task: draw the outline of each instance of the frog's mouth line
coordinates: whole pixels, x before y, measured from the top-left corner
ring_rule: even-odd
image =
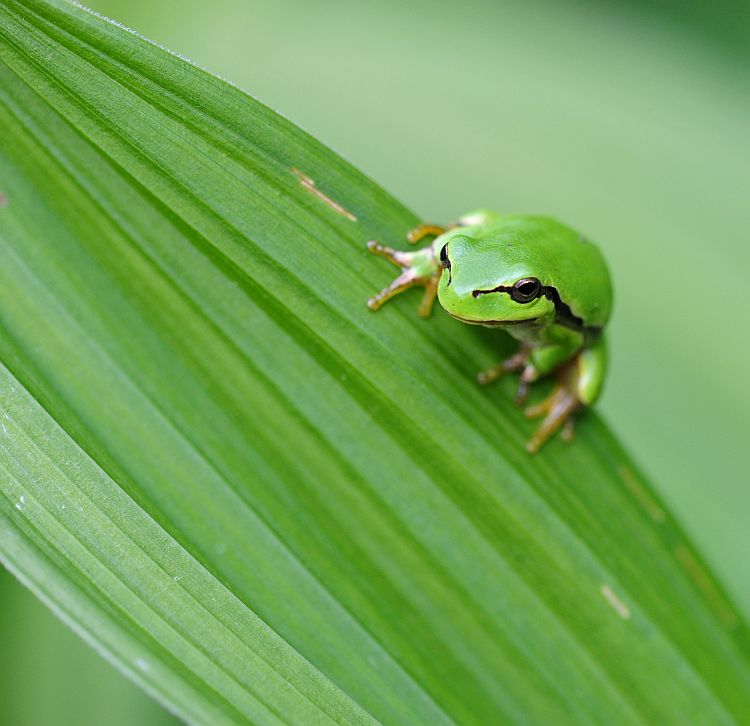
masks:
[[[446,311],[452,317],[462,322],[470,324],[492,327],[500,327],[525,324],[531,324],[537,321],[539,318],[537,317],[519,320],[473,320],[462,317]]]

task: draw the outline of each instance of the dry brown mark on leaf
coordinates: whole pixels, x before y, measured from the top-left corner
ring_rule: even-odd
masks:
[[[733,610],[706,570],[687,547],[682,544],[676,544],[673,549],[675,556],[691,578],[704,595],[724,625],[730,629],[738,626],[738,620]]]
[[[295,167],[291,170],[300,180],[302,187],[314,195],[335,211],[351,221],[357,221],[357,217],[316,187],[314,180]]]
[[[620,466],[619,472],[627,488],[631,492],[648,514],[652,520],[658,523],[664,522],[666,518],[665,512],[649,492],[641,485],[633,471],[625,466]]]

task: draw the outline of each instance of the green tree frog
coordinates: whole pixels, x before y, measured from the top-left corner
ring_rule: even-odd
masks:
[[[373,311],[402,290],[418,285],[426,288],[419,311],[423,317],[429,316],[436,296],[447,313],[461,322],[504,329],[521,343],[516,354],[478,375],[480,384],[488,384],[509,372],[521,372],[516,402],[524,405],[531,383],[553,374],[557,385],[545,400],[524,410],[528,418],[545,417],[526,447],[533,454],[562,426],[564,439],[571,439],[574,414],[584,406],[592,405],[600,395],[606,368],[606,351],[603,332],[612,308],[612,288],[607,267],[599,249],[579,233],[553,219],[541,216],[502,215],[486,210],[478,210],[462,216],[456,223],[445,227],[425,223],[408,232],[407,239],[413,244],[430,235],[435,237],[429,245],[413,252],[399,251],[370,240],[368,249],[404,269],[394,282],[367,302]]]

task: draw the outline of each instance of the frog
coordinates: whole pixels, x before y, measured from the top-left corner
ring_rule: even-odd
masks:
[[[405,235],[412,245],[431,237],[426,245],[413,251],[398,250],[371,239],[366,248],[401,268],[401,272],[393,282],[366,302],[374,312],[396,295],[417,285],[425,288],[418,315],[429,318],[436,298],[445,312],[462,323],[501,329],[518,341],[518,352],[477,375],[478,382],[485,386],[508,374],[519,373],[515,403],[525,407],[525,417],[542,420],[525,449],[535,455],[559,430],[563,440],[572,440],[576,416],[599,399],[607,370],[607,352],[604,331],[611,313],[613,294],[610,275],[602,252],[589,238],[549,216],[521,214],[500,214],[486,208],[469,212],[448,225],[422,223]],[[552,390],[541,402],[527,406],[531,385],[549,377],[555,380]]]

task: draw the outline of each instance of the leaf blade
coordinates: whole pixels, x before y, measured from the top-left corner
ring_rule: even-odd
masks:
[[[179,670],[199,672],[203,681],[220,680],[215,692],[235,698],[226,701],[226,713],[208,708],[200,716],[222,716],[230,723],[242,716],[269,722],[275,717],[304,716],[317,723],[335,722],[338,715],[365,723],[370,721],[346,699],[325,704],[326,696],[337,693],[323,677],[309,698],[306,688],[298,689],[292,679],[284,682],[280,705],[290,708],[286,714],[264,704],[263,690],[280,688],[279,670],[289,675],[300,669],[299,662],[280,667],[273,661],[300,660],[296,654],[182,549],[91,462],[71,453],[72,444],[3,367],[0,373],[0,389],[4,400],[3,448],[4,513],[8,527],[3,527],[4,551],[15,571],[21,574],[35,568],[21,568],[28,542],[18,541],[18,526],[8,518],[13,509],[22,514],[27,539],[38,545],[45,540],[58,557],[67,559],[90,588],[106,595],[109,613],[118,624],[134,621],[143,633],[159,632],[162,642],[145,650],[151,658],[155,650],[168,661],[162,679]],[[202,633],[203,641],[220,647],[212,656],[196,643],[190,644],[191,628]],[[147,672],[154,666],[140,656],[126,660],[131,676],[137,670]],[[167,617],[170,610],[181,613],[180,633]],[[83,616],[67,611],[65,616],[83,629]],[[45,442],[57,461],[36,445],[38,439]],[[112,624],[97,633],[106,643],[106,631],[118,628]],[[180,715],[187,715],[173,699],[167,699]],[[247,697],[257,688],[259,695],[256,702]],[[278,684],[263,684],[263,678],[279,680]],[[331,703],[330,718],[320,718]],[[72,605],[80,604],[80,597],[67,600]],[[312,672],[305,666],[306,684]],[[35,582],[38,591],[44,583]],[[252,637],[244,634],[240,623]]]

